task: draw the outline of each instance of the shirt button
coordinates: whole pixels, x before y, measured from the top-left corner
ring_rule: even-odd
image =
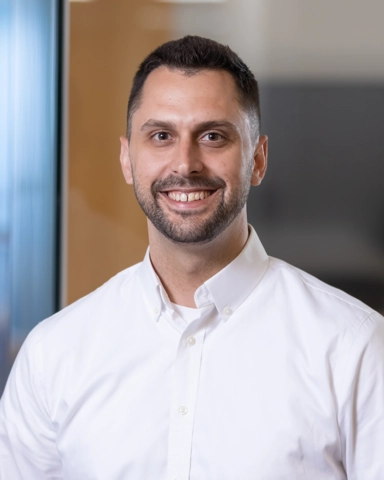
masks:
[[[187,343],[190,347],[191,346],[195,345],[196,341],[194,337],[193,336],[189,336],[187,339]]]
[[[157,307],[153,307],[155,308],[153,309],[155,314],[158,315],[160,311],[159,307],[155,306]]]
[[[233,313],[231,308],[227,306],[228,307],[225,307],[223,311],[225,315],[229,316],[230,315]]]
[[[179,409],[179,413],[182,415],[186,415],[188,412],[188,408],[184,406],[180,406]]]

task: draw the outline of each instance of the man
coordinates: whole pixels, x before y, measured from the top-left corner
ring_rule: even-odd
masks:
[[[229,48],[200,37],[187,37],[163,45],[147,57],[137,72],[129,100],[127,138],[121,138],[121,165],[127,184],[133,184],[138,201],[147,216],[150,247],[143,262],[125,270],[91,294],[36,326],[21,349],[3,396],[0,413],[0,478],[4,480],[66,479],[75,480],[254,480],[258,479],[375,480],[384,479],[384,319],[360,302],[283,262],[267,256],[254,230],[246,224],[246,201],[250,187],[261,184],[267,165],[267,138],[260,135],[260,115],[257,83],[249,69]]]

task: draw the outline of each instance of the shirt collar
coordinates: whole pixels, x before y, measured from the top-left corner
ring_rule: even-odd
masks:
[[[247,298],[260,282],[268,267],[269,259],[253,227],[249,225],[249,235],[247,243],[239,255],[229,264],[215,275],[205,282],[195,293],[195,302],[199,307],[199,299],[200,289],[204,290],[203,286],[208,290],[216,306],[218,312],[224,321],[228,320],[232,314]]]
[[[239,255],[229,264],[215,275],[202,284],[196,291],[194,296],[196,305],[199,308],[214,303],[219,314],[224,321],[228,320],[232,314],[245,300],[260,282],[268,267],[269,259],[253,227],[249,225],[249,237],[245,246]],[[170,308],[171,304],[167,294],[152,266],[148,248],[140,269],[140,275],[143,288],[152,309],[155,320],[159,320],[162,310]]]
[[[156,321],[158,321],[160,317],[164,302],[169,298],[166,292],[153,268],[150,258],[149,247],[148,247],[143,261],[139,268],[139,279],[141,283],[141,287],[149,303],[149,310],[153,312],[153,316]]]

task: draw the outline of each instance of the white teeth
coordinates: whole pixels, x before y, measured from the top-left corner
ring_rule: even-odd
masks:
[[[202,200],[210,196],[211,192],[207,191],[202,191],[200,192],[193,192],[186,194],[187,193],[182,193],[168,192],[168,195],[172,200],[184,202],[190,202],[200,200]]]

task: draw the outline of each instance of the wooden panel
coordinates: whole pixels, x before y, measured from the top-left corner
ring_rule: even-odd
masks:
[[[119,136],[125,132],[126,105],[132,78],[139,63],[145,55],[170,37],[170,6],[138,0],[99,0],[85,3],[71,3],[70,16],[70,59],[69,102],[68,247],[68,269],[67,304],[72,302],[93,290],[119,271],[141,260],[147,247],[147,231],[145,218],[136,202],[132,187],[126,186],[120,170],[119,157]]]

